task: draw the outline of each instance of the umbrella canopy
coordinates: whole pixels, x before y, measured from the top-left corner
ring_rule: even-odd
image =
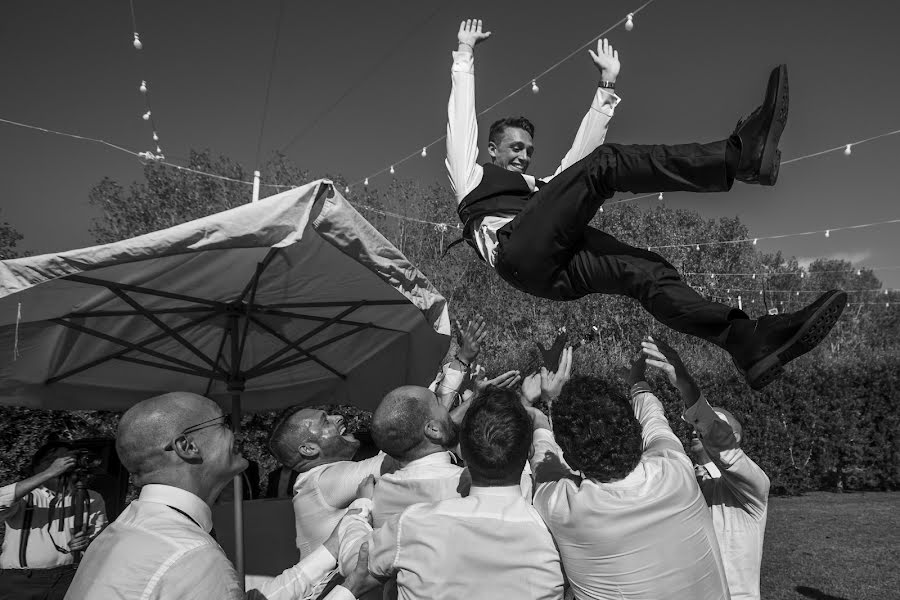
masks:
[[[446,301],[419,271],[342,197],[329,180],[322,180],[247,205],[163,230],[107,245],[0,262],[0,403],[55,409],[123,409],[151,395],[176,390],[194,391],[224,402],[237,392],[246,411],[268,410],[295,404],[346,403],[372,409],[388,389],[407,383],[428,384],[448,347],[450,330]]]

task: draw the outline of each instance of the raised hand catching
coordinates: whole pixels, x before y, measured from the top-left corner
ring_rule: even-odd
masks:
[[[597,51],[589,50],[590,55],[595,65],[600,71],[602,80],[614,84],[621,67],[617,51],[609,44],[607,38],[597,40]]]

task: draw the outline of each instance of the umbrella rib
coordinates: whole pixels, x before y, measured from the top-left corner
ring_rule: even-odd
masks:
[[[219,348],[218,349],[215,361],[217,366],[218,365],[222,357],[225,342],[227,338],[229,330],[227,329],[223,329],[223,333]],[[213,382],[215,378],[211,376],[209,379],[204,395],[208,396],[211,390]]]
[[[355,303],[352,301],[336,301],[332,302],[313,302],[291,303],[283,303],[267,305],[273,308],[301,308],[324,307],[330,307],[349,306]],[[363,301],[365,306],[376,306],[411,305],[409,301],[405,300],[382,300],[378,301],[368,300]]]
[[[127,348],[125,349],[89,362],[54,377],[46,381],[46,383],[53,383],[71,376],[110,360],[116,359],[128,353],[132,350]],[[182,331],[194,326],[201,324],[218,315],[220,312],[213,312],[202,317],[176,327],[176,331]],[[143,347],[166,338],[167,334],[162,333],[151,337],[136,343],[136,346]]]
[[[194,370],[168,365],[134,357],[124,356],[120,356],[115,359],[124,361],[157,368],[170,371],[179,372],[200,377],[206,377],[224,379],[221,375],[209,370],[200,369]]]
[[[100,310],[96,311],[87,311],[67,313],[63,318],[111,317],[130,316],[138,316],[142,314],[138,311],[124,310]],[[158,309],[146,309],[150,312],[157,315],[164,314],[179,314],[190,313],[207,312],[214,309],[208,306],[203,306],[199,307],[189,307]]]
[[[296,358],[282,360],[257,374],[254,373],[254,376],[264,375],[300,364],[309,360],[309,358]],[[309,348],[308,352],[312,352],[325,346],[339,341],[344,338],[359,332],[363,330],[371,328],[366,324],[362,324],[352,330],[340,334],[313,346]],[[342,375],[341,378],[345,379],[347,375]]]
[[[49,321],[75,330],[125,347],[129,349],[144,353],[154,357],[180,365],[189,369],[197,369],[197,366],[187,362],[137,345],[127,341],[60,318],[54,318]],[[47,383],[53,383],[61,379],[61,375],[47,380]]]
[[[249,306],[254,305],[259,282],[262,273],[268,265],[274,253],[270,251],[267,255],[264,260],[258,263],[253,278],[248,284],[250,287],[250,297]],[[244,325],[241,336],[239,348],[236,361],[239,366],[243,356],[247,341],[250,323],[250,312],[245,313]],[[240,298],[241,303],[246,294],[246,287]]]
[[[122,290],[115,288],[110,288],[111,291],[124,301],[140,312],[149,320],[160,329],[165,332],[176,341],[210,366],[214,371],[218,370],[218,366],[207,356],[192,344],[153,314],[147,312],[142,305],[132,298]]]
[[[402,333],[402,331],[369,323],[365,323],[358,321],[341,319],[335,320],[332,318],[322,316],[299,314],[286,311],[270,309],[268,306],[260,305],[254,305],[252,308],[254,312],[261,314],[316,321],[323,322],[329,321],[333,324],[355,326],[366,325],[381,330]]]
[[[345,380],[346,376],[333,367],[300,346],[294,349],[310,360],[314,361],[321,366],[340,378]],[[250,319],[262,329],[278,339],[287,345],[291,345],[291,340],[252,315]]]
[[[262,272],[262,271],[266,269],[277,254],[278,248],[271,248],[262,261],[257,264],[257,268],[253,277],[247,284],[239,296],[237,301],[238,303],[242,302],[247,295],[252,289],[254,295],[258,283],[258,279]]]
[[[275,352],[248,370],[249,373],[254,373],[266,365],[272,362],[287,352],[297,347],[305,341],[322,331],[341,319],[359,308],[364,301],[362,301],[346,309],[334,317],[328,320],[312,330],[300,338],[292,342],[285,347]]]
[[[153,289],[135,285],[109,281],[88,277],[81,275],[70,275],[64,278],[71,281],[104,287],[111,290],[117,289],[149,295],[201,304],[220,309],[226,308],[226,304],[222,302]]]

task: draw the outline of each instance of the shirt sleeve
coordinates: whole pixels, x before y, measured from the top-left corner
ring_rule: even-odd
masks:
[[[291,568],[287,569],[274,579],[266,583],[256,590],[259,595],[252,595],[253,590],[247,593],[248,598],[257,598],[261,597],[267,600],[291,600],[307,597],[319,586],[324,587],[335,569],[335,559],[323,546],[314,551]]]
[[[446,141],[447,149],[445,164],[453,191],[458,203],[470,192],[477,187],[483,176],[483,168],[477,163],[478,153],[477,141],[478,137],[477,115],[475,108],[474,69],[474,55],[466,52],[453,52],[453,64],[451,70],[451,91],[448,107],[448,117]]]
[[[15,514],[22,504],[22,500],[15,501],[14,497],[16,482],[5,486],[0,487],[0,523],[4,522]]]
[[[535,430],[533,434],[532,451],[530,464],[534,479],[535,489],[543,483],[557,481],[568,478],[575,480],[580,483],[580,476],[571,469],[564,459],[563,452],[556,442],[552,432],[546,429],[541,428]]]
[[[351,591],[341,585],[337,585],[325,598],[325,600],[356,600],[356,598]]]
[[[454,362],[452,361],[443,365],[441,371],[429,387],[436,395],[440,403],[449,409],[451,406],[465,379],[466,372],[453,367]]]
[[[369,548],[369,571],[373,576],[381,578],[393,577],[397,570],[397,561],[399,554],[401,524],[412,506],[400,514],[393,517],[384,523],[382,527],[374,531]]]
[[[382,465],[385,458],[383,452],[373,457],[362,461],[343,461],[332,464],[321,474],[318,481],[323,499],[335,508],[346,508],[357,498],[357,488],[360,482],[369,475],[380,477]]]
[[[650,390],[649,385],[645,382],[638,382],[631,388],[631,402],[635,417],[639,422],[642,428],[643,452],[644,456],[651,455],[663,455],[667,450],[686,456],[683,446],[679,438],[674,434],[668,421],[661,403]]]
[[[743,452],[735,436],[732,426],[719,416],[702,395],[696,403],[684,411],[683,419],[694,427],[699,434],[705,450],[721,474],[722,481],[742,504],[744,509],[754,515],[761,516],[766,507],[770,485],[770,480],[763,470]]]
[[[144,591],[147,598],[177,598],[181,600],[207,600],[211,598],[227,600],[244,600],[245,596],[242,585],[232,564],[227,558],[221,548],[212,544],[206,544],[184,554],[175,561],[169,569],[162,573],[153,589]]]
[[[370,514],[372,506],[372,500],[362,498],[355,501],[349,509],[360,508],[363,512],[356,514],[346,514],[338,525],[339,547],[338,566],[341,574],[345,576],[356,567],[360,548],[367,540],[372,546],[372,535],[373,529],[370,524]]]
[[[89,524],[91,528],[92,534],[95,538],[105,527],[109,523],[105,512],[105,503],[102,496],[98,493],[92,490],[90,493]]]
[[[554,173],[554,176],[566,169],[585,157],[605,141],[609,123],[614,114],[615,108],[620,101],[619,97],[606,89],[598,88],[589,109],[583,118],[577,132],[572,146]],[[542,179],[548,182],[552,177]]]

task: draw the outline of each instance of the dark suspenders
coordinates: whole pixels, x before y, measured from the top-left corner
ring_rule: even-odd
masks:
[[[26,556],[27,544],[33,517],[34,507],[32,501],[32,495],[29,491],[26,502],[25,511],[22,528],[20,535],[19,562],[22,569],[28,568]]]

